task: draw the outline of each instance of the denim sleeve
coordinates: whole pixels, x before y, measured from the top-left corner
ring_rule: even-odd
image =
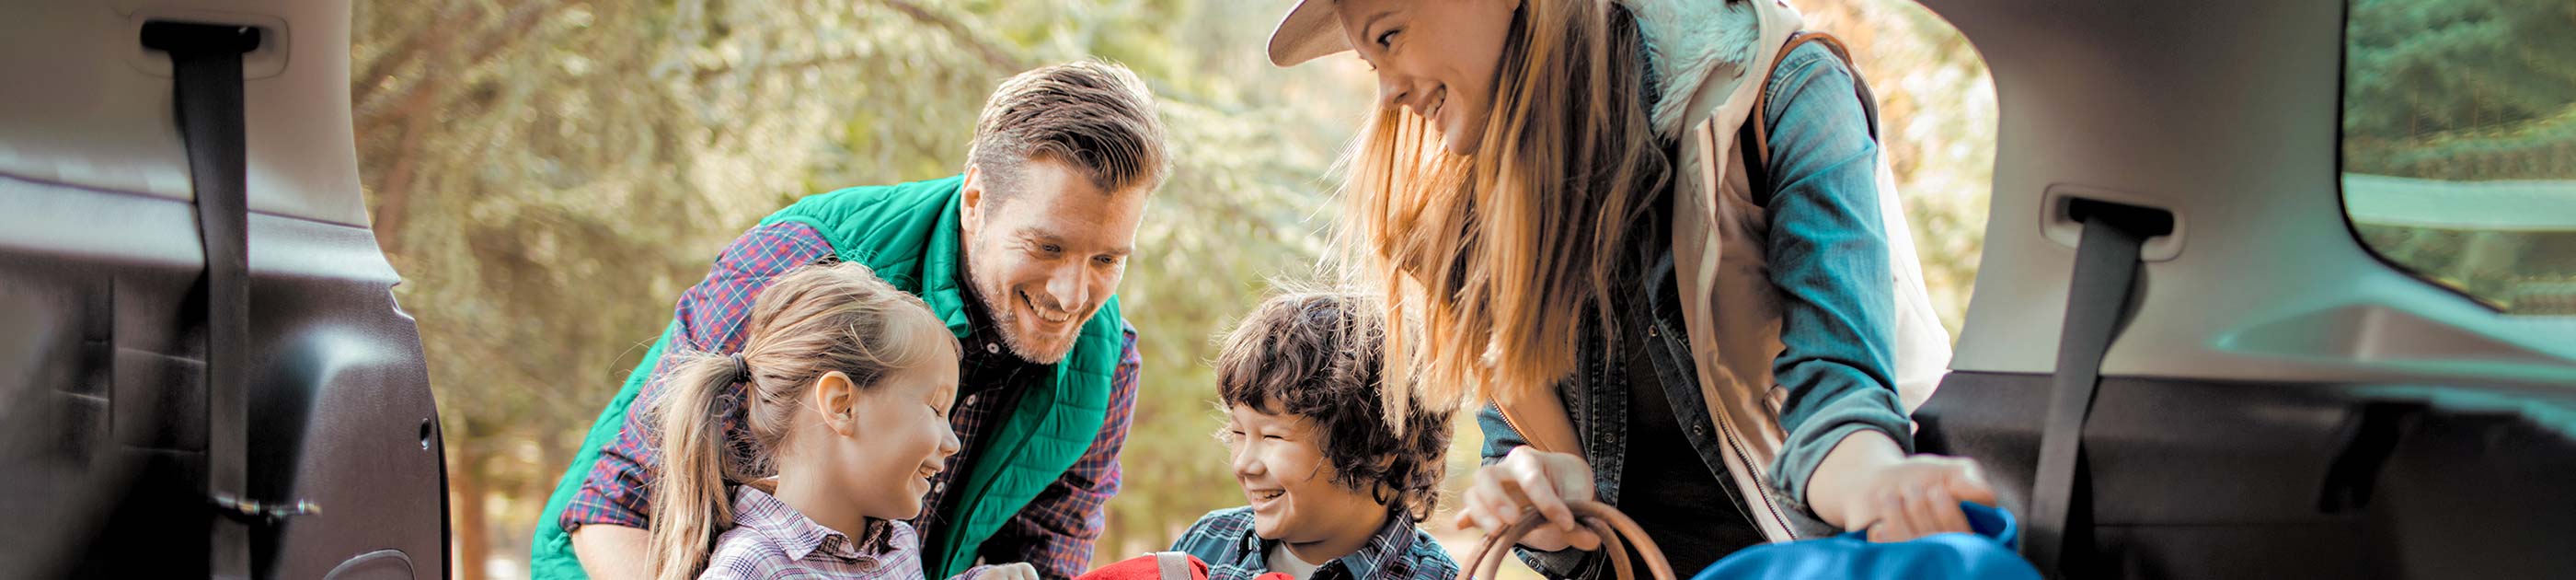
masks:
[[[1527,444],[1523,436],[1514,429],[1503,416],[1498,407],[1492,404],[1486,404],[1479,409],[1475,416],[1483,438],[1483,444],[1481,450],[1481,465],[1490,465],[1502,459],[1513,449]]]
[[[1877,145],[1870,132],[1871,114],[1857,97],[1853,73],[1825,47],[1811,44],[1798,48],[1773,72],[1763,119],[1769,124],[1768,257],[1771,278],[1781,297],[1783,351],[1773,362],[1774,379],[1788,391],[1779,420],[1788,437],[1771,470],[1772,484],[1806,511],[1807,481],[1832,447],[1846,436],[1865,430],[1881,431],[1910,451],[1913,446],[1893,383],[1894,303],[1890,257],[1876,186]]]
[[[1481,465],[1490,465],[1503,459],[1513,449],[1528,444],[1523,436],[1507,422],[1497,406],[1487,403],[1475,415],[1483,437]],[[1550,578],[1574,577],[1586,562],[1587,552],[1570,549],[1546,552],[1514,547],[1513,551],[1531,568]]]

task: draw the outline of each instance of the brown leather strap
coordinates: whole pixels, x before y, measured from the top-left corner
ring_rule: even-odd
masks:
[[[1756,171],[1768,171],[1769,150],[1767,138],[1767,124],[1764,120],[1767,97],[1770,91],[1770,81],[1780,63],[1796,49],[1809,42],[1821,42],[1848,66],[1854,68],[1854,77],[1857,84],[1858,73],[1847,48],[1835,37],[1829,33],[1808,31],[1793,34],[1782,46],[1769,66],[1763,70],[1764,80],[1745,122],[1746,128],[1750,131]]]
[[[1636,580],[1630,561],[1627,543],[1632,542],[1647,565],[1653,580],[1676,580],[1676,576],[1659,548],[1634,521],[1610,506],[1591,500],[1568,502],[1571,513],[1602,540],[1600,553],[1610,561],[1618,580]],[[1502,562],[1512,554],[1510,548],[1546,521],[1532,510],[1523,514],[1518,523],[1500,533],[1487,536],[1470,557],[1467,579],[1496,579]]]

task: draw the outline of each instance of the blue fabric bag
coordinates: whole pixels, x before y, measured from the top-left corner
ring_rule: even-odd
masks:
[[[2007,511],[1963,501],[1961,506],[1974,533],[1946,533],[1896,543],[1870,543],[1862,532],[1849,532],[1828,538],[1754,546],[1724,558],[1692,577],[1697,580],[1880,579],[1927,580],[2037,580],[2042,577],[2034,567],[2016,553],[2018,525]]]

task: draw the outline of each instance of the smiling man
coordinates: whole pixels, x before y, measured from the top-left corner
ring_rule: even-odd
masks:
[[[929,578],[947,578],[977,563],[1027,562],[1043,577],[1068,578],[1085,570],[1103,523],[1103,504],[1120,486],[1118,455],[1127,435],[1140,366],[1135,329],[1122,320],[1115,296],[1146,200],[1168,174],[1164,134],[1151,93],[1132,72],[1110,63],[1076,62],[1028,71],[1005,81],[984,107],[963,175],[930,181],[845,189],[807,197],[763,220],[722,251],[707,278],[680,296],[672,323],[600,416],[542,514],[530,558],[533,578],[643,578],[651,483],[657,464],[646,417],[666,351],[738,352],[751,303],[770,279],[801,265],[838,260],[861,261],[899,288],[921,295],[964,345],[959,395],[949,418],[964,447],[933,480],[917,528]]]

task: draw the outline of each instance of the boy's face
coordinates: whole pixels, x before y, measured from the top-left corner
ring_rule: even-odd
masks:
[[[1364,493],[1333,483],[1335,472],[1321,451],[1322,435],[1307,418],[1265,413],[1246,405],[1233,405],[1229,410],[1228,438],[1232,453],[1232,470],[1253,509],[1256,521],[1254,531],[1259,537],[1295,545],[1330,541],[1351,533],[1368,534],[1375,529],[1357,529],[1355,523],[1378,521],[1374,516],[1388,509]]]

